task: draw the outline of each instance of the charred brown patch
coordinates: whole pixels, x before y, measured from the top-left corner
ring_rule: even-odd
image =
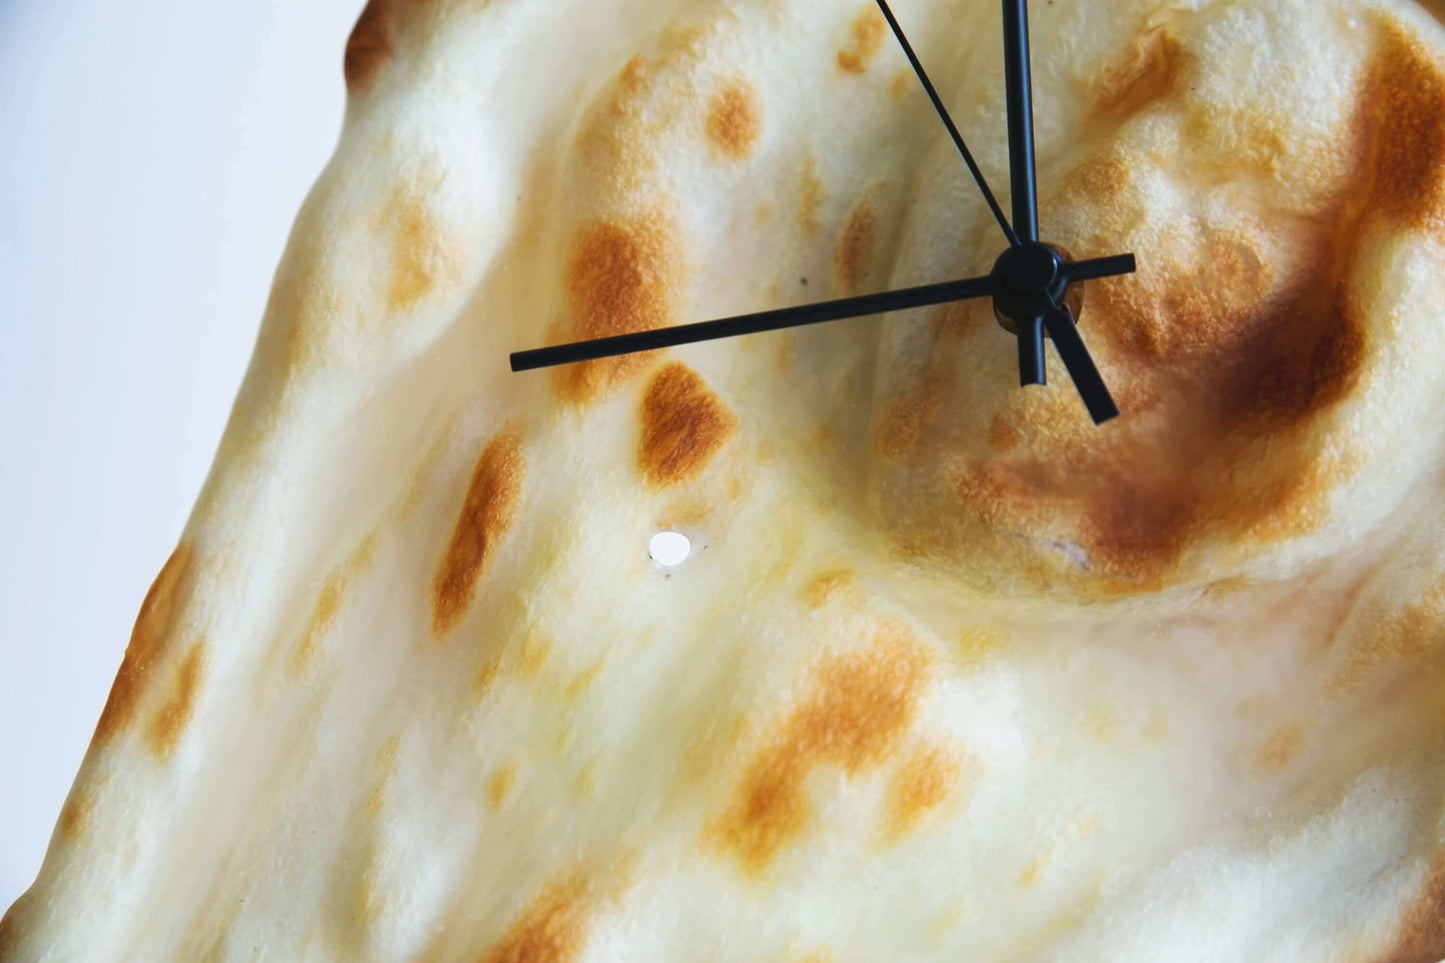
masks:
[[[659,487],[678,482],[698,472],[713,458],[737,427],[737,419],[692,369],[678,361],[661,368],[649,383],[642,402],[639,461],[642,472],[651,484]]]
[[[134,713],[153,666],[163,655],[171,637],[175,614],[188,588],[193,546],[188,542],[182,542],[171,555],[145,597],[122,662],[97,725],[95,737],[101,740],[109,738],[125,726]]]
[[[899,769],[890,783],[887,800],[887,824],[889,836],[896,839],[908,833],[920,824],[928,812],[943,804],[949,797],[958,791],[963,773],[963,760],[948,747],[936,745],[923,745],[916,748]]]
[[[1296,758],[1304,745],[1306,733],[1304,727],[1298,724],[1289,724],[1279,728],[1269,735],[1257,749],[1254,755],[1254,761],[1257,768],[1267,771],[1274,772],[1284,769]]]
[[[510,795],[516,780],[516,764],[512,762],[507,762],[497,767],[488,783],[487,792],[489,802],[494,809],[500,808]]]
[[[955,651],[958,664],[965,667],[982,666],[1009,647],[1011,640],[998,632],[981,626],[970,626],[960,631]]]
[[[501,669],[500,662],[496,661],[488,661],[483,664],[474,678],[472,688],[473,695],[480,701],[486,698],[496,681]]]
[[[844,601],[855,604],[861,601],[861,592],[851,571],[846,569],[834,569],[821,573],[810,580],[802,589],[801,596],[808,608],[816,610],[838,601]]]
[[[290,670],[293,675],[303,672],[319,651],[322,641],[331,631],[340,608],[355,579],[369,566],[375,542],[374,537],[368,537],[345,563],[329,574],[315,603],[306,628],[291,657]]]
[[[1023,435],[1013,418],[1009,418],[1006,413],[1000,412],[995,416],[990,425],[988,437],[988,443],[991,449],[998,452],[1007,452],[1015,449],[1023,442]]]
[[[1380,674],[1397,670],[1406,664],[1421,672],[1426,668],[1430,658],[1445,655],[1445,582],[1438,582],[1401,609],[1382,614],[1358,630],[1347,654],[1332,678],[1332,688],[1341,695],[1354,692]]]
[[[341,572],[337,570],[329,576],[316,601],[307,627],[293,659],[293,671],[302,671],[316,653],[321,639],[330,629],[339,610],[346,583]]]
[[[425,207],[414,199],[408,199],[398,210],[391,275],[388,288],[388,308],[393,311],[406,310],[434,290],[454,269],[447,241]]]
[[[568,306],[567,340],[592,339],[666,327],[675,320],[682,279],[682,258],[672,221],[656,213],[624,220],[608,220],[585,224],[577,233],[565,275]],[[614,384],[643,367],[652,351],[564,366],[558,372],[560,392],[568,400],[587,401],[595,399]]]
[[[1176,93],[1185,61],[1185,54],[1177,39],[1169,32],[1167,25],[1157,20],[1150,20],[1136,37],[1128,58],[1110,67],[1093,84],[1094,114],[1108,118],[1126,118]]]
[[[595,913],[595,899],[585,879],[580,876],[573,876],[553,883],[544,889],[510,928],[499,944],[481,957],[482,963],[572,963],[579,958],[585,946],[588,930]]]
[[[706,123],[706,131],[709,142],[722,156],[734,160],[743,160],[751,154],[762,129],[762,115],[756,92],[750,84],[735,82],[725,86],[711,98]]]
[[[890,627],[867,649],[833,657],[819,665],[807,698],[783,723],[747,769],[731,805],[710,830],[713,841],[749,874],[761,873],[783,847],[799,837],[808,827],[812,812],[803,783],[813,767],[835,765],[851,776],[876,766],[888,757],[912,723],[918,703],[934,672],[931,654],[902,628]]]
[[[175,673],[167,699],[152,718],[148,734],[151,748],[161,759],[167,757],[178,742],[193,714],[196,698],[203,679],[206,655],[205,641],[201,640],[192,645]]]
[[[511,524],[526,471],[526,465],[519,436],[512,431],[502,431],[490,442],[477,462],[448,550],[441,563],[433,582],[433,629],[439,639],[463,616],[474,596],[477,583],[500,540]]]
[[[356,91],[366,85],[393,53],[386,9],[387,0],[368,0],[346,43],[343,66],[347,90]]]
[[[852,212],[834,251],[834,267],[841,289],[850,292],[856,292],[871,273],[875,242],[876,220],[870,204],[866,200],[859,203]]]
[[[1441,175],[1445,175],[1445,76],[1437,59],[1418,41],[1405,35],[1396,25],[1387,22],[1364,90],[1360,93],[1357,126],[1363,139],[1374,142],[1375,180],[1371,197],[1378,210],[1402,221],[1417,225],[1440,218]]]
[[[821,207],[826,195],[813,158],[809,155],[805,157],[800,174],[801,182],[797,208],[798,222],[805,235],[812,236],[818,231]]]
[[[1089,159],[1070,171],[1064,190],[1068,196],[1080,198],[1093,203],[1118,197],[1128,184],[1130,173],[1127,163],[1116,155],[1102,154]]]
[[[1407,915],[1404,925],[1393,949],[1383,957],[1380,963],[1436,963],[1445,958],[1445,859],[1438,859],[1428,882]]]
[[[93,797],[88,789],[78,788],[72,791],[62,809],[58,823],[61,836],[72,841],[78,839],[84,832],[89,823],[93,804]]]
[[[29,905],[33,898],[28,890],[20,896],[0,917],[0,960],[10,960],[19,944],[22,915],[28,912]]]
[[[876,435],[879,450],[889,458],[904,458],[914,454],[917,450],[927,425],[942,403],[941,392],[932,392],[920,396],[906,396],[893,402],[878,424]]]
[[[861,10],[850,24],[849,36],[850,44],[848,49],[837,51],[837,67],[848,73],[861,74],[866,71],[869,61],[881,49],[887,25],[879,10],[874,5]]]
[[[916,82],[914,75],[909,68],[900,68],[895,74],[889,86],[890,97],[896,102],[903,102],[913,90]]]
[[[390,735],[378,749],[374,757],[373,766],[376,774],[372,789],[368,796],[366,810],[368,816],[375,817],[381,813],[385,801],[387,788],[396,770],[399,758],[401,741],[399,734]]]

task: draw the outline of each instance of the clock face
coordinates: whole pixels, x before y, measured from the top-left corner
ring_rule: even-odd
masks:
[[[1434,960],[1445,956],[1440,647],[1445,638],[1440,337],[1445,299],[1445,27],[1413,0],[1060,0],[986,1],[371,0],[345,52],[349,108],[337,154],[299,214],[233,419],[186,532],[148,596],[37,884],[0,922],[0,958],[83,957],[104,945],[125,958],[479,959],[495,963],[648,960]],[[636,334],[649,349],[599,354],[598,340]],[[509,371],[554,349],[594,353]],[[723,318],[732,336],[683,337]]]

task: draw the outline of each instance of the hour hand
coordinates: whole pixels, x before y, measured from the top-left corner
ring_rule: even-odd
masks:
[[[1043,323],[1096,425],[1118,416],[1120,412],[1091,357],[1067,308],[1051,303],[1044,312]]]
[[[988,296],[995,294],[996,282],[992,275],[779,309],[691,324],[650,330],[517,352],[510,354],[511,368],[514,372],[742,335]]]

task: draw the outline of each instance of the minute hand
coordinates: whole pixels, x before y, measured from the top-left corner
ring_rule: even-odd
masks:
[[[1038,226],[1034,138],[1032,109],[1027,0],[1002,0],[1011,192],[1014,231],[1024,243],[1038,240]]]
[[[751,314],[515,352],[510,355],[511,370],[519,371],[729,337],[996,295],[1000,281],[990,275],[773,310]],[[1132,255],[1073,261],[1065,267],[1077,280],[1131,272],[1135,269]]]
[[[735,336],[994,295],[996,287],[993,275],[984,276],[843,299],[815,303],[685,325],[663,328],[512,353],[510,359],[513,372]]]

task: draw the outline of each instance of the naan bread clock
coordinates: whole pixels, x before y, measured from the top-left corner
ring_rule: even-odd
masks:
[[[338,151],[299,213],[233,415],[191,520],[148,595],[36,882],[0,921],[0,960],[327,959],[580,963],[625,960],[1287,960],[1413,963],[1445,957],[1445,344],[1445,27],[1416,0],[897,0],[452,0],[370,0],[345,50],[349,106]],[[688,537],[687,558],[648,557],[657,535]],[[987,185],[1008,178],[1009,216]]]

